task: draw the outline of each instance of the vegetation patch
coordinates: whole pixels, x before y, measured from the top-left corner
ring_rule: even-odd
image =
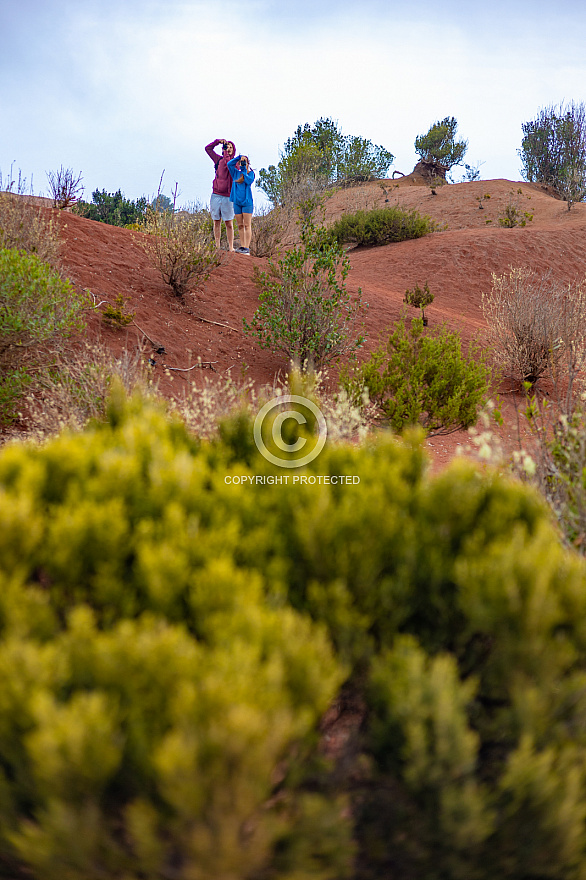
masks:
[[[58,268],[60,246],[59,231],[54,219],[40,208],[29,201],[28,197],[21,192],[0,192],[0,248],[18,249],[34,255],[53,266]]]
[[[114,304],[107,303],[102,312],[102,320],[108,325],[118,329],[121,329],[131,324],[134,319],[135,313],[127,310],[127,302],[122,294],[118,294],[114,299]]]
[[[350,263],[339,243],[323,228],[316,228],[311,219],[302,224],[301,243],[285,252],[277,262],[269,261],[269,270],[261,272],[255,269],[255,278],[260,290],[259,298],[260,304],[250,323],[244,320],[245,331],[259,342],[262,347],[282,352],[302,368],[319,368],[357,350],[363,344],[364,336],[356,331],[358,320],[366,305],[362,303],[361,290],[354,300],[346,288],[345,281],[350,269]]]
[[[488,325],[488,337],[496,363],[503,372],[517,381],[527,382],[531,387],[546,374],[555,380],[560,373],[573,374],[580,369],[586,355],[586,284],[561,285],[549,275],[540,275],[526,268],[517,267],[500,276],[493,274],[491,290],[482,294],[482,309]]]
[[[334,241],[340,244],[351,243],[360,246],[378,246],[422,237],[435,230],[435,223],[426,215],[420,215],[416,210],[406,211],[398,207],[386,207],[367,211],[361,210],[351,214],[345,214],[328,228],[329,233]]]
[[[489,392],[490,372],[479,349],[475,348],[466,355],[462,354],[460,336],[444,327],[434,333],[425,332],[423,320],[414,318],[408,327],[404,319],[397,322],[386,343],[373,353],[369,360],[344,376],[344,384],[353,400],[360,400],[366,392],[370,402],[376,406],[379,418],[399,432],[408,426],[421,425],[429,434],[446,434],[473,425]]]
[[[268,484],[282,475],[250,443],[251,419],[227,422],[221,439],[201,443],[159,408],[115,391],[107,404],[108,421],[79,434],[66,433],[40,446],[12,444],[0,451],[0,672],[2,676],[0,742],[0,862],[9,876],[59,877],[200,878],[382,877],[579,877],[586,866],[583,825],[586,781],[584,736],[586,577],[583,561],[562,547],[539,495],[519,484],[460,460],[434,479],[427,477],[420,437],[382,437],[365,447],[332,443],[290,483]],[[345,726],[340,761],[324,762],[320,718],[360,706],[360,729]],[[340,477],[353,475],[361,481],[342,486]]]
[[[28,371],[41,359],[41,347],[57,343],[60,339],[80,330],[84,325],[83,311],[88,305],[88,295],[77,293],[70,282],[64,279],[54,270],[35,255],[13,249],[0,249],[0,384],[2,388],[0,418],[8,421],[14,414],[14,405],[28,381]]]
[[[284,237],[292,218],[291,212],[284,208],[278,207],[262,207],[256,209],[252,226],[251,253],[258,257],[274,257],[280,248]]]
[[[524,135],[519,153],[523,164],[523,176],[527,181],[541,183],[552,188],[558,197],[565,200],[569,211],[575,202],[583,201],[586,196],[586,107],[584,102],[572,102],[566,103],[562,102],[559,106],[551,105],[541,110],[535,118],[521,125]]]
[[[436,122],[431,126],[426,134],[418,136],[415,141],[415,150],[420,159],[414,170],[420,171],[430,182],[433,191],[433,181],[445,181],[446,174],[452,167],[462,164],[468,145],[466,141],[456,141],[456,135],[458,123],[455,117],[447,117]]]
[[[120,190],[114,193],[109,193],[104,190],[95,190],[92,194],[92,201],[88,203],[80,199],[73,206],[72,210],[78,215],[95,221],[123,227],[138,223],[145,219],[148,201],[144,196],[134,201],[126,198]]]
[[[310,196],[337,185],[344,185],[385,176],[394,158],[392,153],[362,137],[344,135],[335,120],[321,117],[313,126],[308,123],[298,127],[293,136],[286,141],[278,164],[260,170],[257,183],[275,206],[294,205]]]
[[[82,177],[81,173],[77,174],[70,168],[65,168],[61,165],[57,172],[47,172],[47,177],[53,202],[53,206],[62,210],[73,207],[80,199],[84,189],[82,182]]]
[[[434,300],[434,295],[430,290],[427,280],[422,289],[417,283],[413,289],[407,289],[403,301],[407,304],[414,308],[420,308],[423,325],[427,327],[428,319],[425,313],[425,308],[431,304]]]
[[[214,268],[220,264],[220,258],[208,225],[199,213],[179,217],[173,210],[159,211],[149,208],[146,213],[146,218],[140,229],[146,234],[139,237],[138,242],[145,252],[152,266],[158,270],[165,284],[169,286],[175,296],[182,297],[196,285],[203,282]]]

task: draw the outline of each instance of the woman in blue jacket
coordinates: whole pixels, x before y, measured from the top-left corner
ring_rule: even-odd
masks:
[[[255,178],[255,174],[251,167],[247,156],[238,155],[226,163],[232,178],[232,184],[230,199],[234,204],[235,219],[238,225],[240,244],[239,253],[249,255],[252,232],[253,201],[252,194],[252,184]]]

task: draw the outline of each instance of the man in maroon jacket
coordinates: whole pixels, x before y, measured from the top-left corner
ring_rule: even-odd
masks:
[[[232,184],[232,179],[226,163],[235,155],[235,146],[233,142],[224,138],[214,140],[204,148],[206,152],[214,162],[215,168],[215,175],[210,203],[210,209],[214,227],[214,235],[217,247],[220,248],[221,228],[222,219],[225,223],[229,250],[234,253],[234,231],[233,226],[234,206],[230,199],[230,195]],[[219,145],[223,146],[221,154],[215,151]]]

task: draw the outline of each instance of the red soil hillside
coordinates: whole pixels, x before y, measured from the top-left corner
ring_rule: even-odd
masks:
[[[513,266],[528,266],[567,281],[586,277],[586,204],[578,204],[569,213],[565,203],[551,197],[535,185],[500,180],[444,185],[434,196],[427,185],[413,185],[413,179],[375,181],[336,193],[326,204],[326,218],[333,219],[346,211],[396,204],[431,216],[441,229],[421,239],[369,249],[353,249],[350,254],[352,268],[348,281],[351,292],[361,288],[369,307],[365,324],[369,335],[366,352],[376,345],[379,335],[400,315],[405,289],[427,281],[436,299],[428,311],[430,323],[445,321],[467,341],[481,332],[484,324],[480,304],[482,291],[490,288],[491,273],[503,273]],[[242,319],[252,317],[259,297],[253,281],[253,266],[263,266],[266,261],[229,253],[197,293],[179,302],[149,265],[134,232],[63,214],[63,261],[67,274],[80,289],[89,288],[98,302],[123,294],[135,316],[135,325],[124,331],[105,328],[96,311],[89,333],[98,335],[115,350],[134,345],[146,335],[148,344],[165,347],[165,357],[156,356],[156,370],[163,374],[163,364],[186,369],[199,357],[221,373],[231,368],[234,379],[244,370],[257,383],[271,382],[278,371],[286,372],[286,359],[262,350],[242,333]],[[497,221],[509,204],[530,216],[525,227],[502,228]],[[431,442],[439,462],[443,461],[464,438],[456,435]],[[161,389],[170,394],[195,373],[176,374],[172,388],[164,378]]]

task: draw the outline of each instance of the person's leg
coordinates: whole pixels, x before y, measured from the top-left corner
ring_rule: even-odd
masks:
[[[241,243],[245,248],[249,248],[251,240],[252,234],[252,213],[250,213],[243,211],[242,218],[242,222],[243,224],[242,228]],[[239,226],[240,229],[240,223]]]
[[[243,233],[243,221],[242,214],[237,212],[239,207],[235,206],[235,215],[234,219],[236,222],[238,230],[238,234],[240,243],[240,246],[244,246]]]
[[[234,215],[234,206],[231,200],[227,197],[222,197],[221,210],[221,216],[225,223],[229,251],[232,252],[234,251],[233,243],[234,237],[233,221]]]
[[[220,207],[222,199],[213,193],[210,200],[210,211],[213,222],[213,231],[216,247],[220,249],[221,233],[221,211]]]
[[[222,223],[221,219],[213,220],[213,228],[215,243],[217,248],[220,248],[221,232],[221,225]]]
[[[234,243],[234,235],[233,220],[227,220],[225,221],[227,237],[229,251],[233,252],[234,250],[233,241]]]

